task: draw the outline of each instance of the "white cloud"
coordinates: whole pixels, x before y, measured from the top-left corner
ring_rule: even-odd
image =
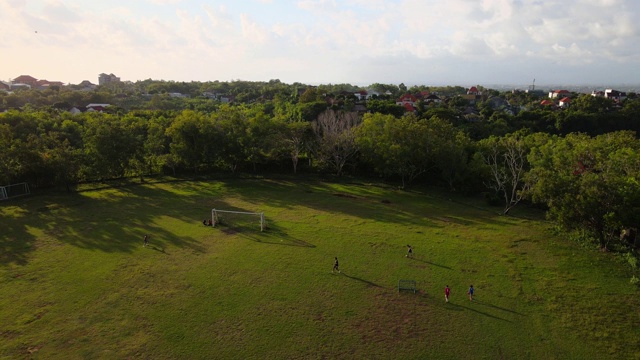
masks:
[[[30,72],[29,66],[71,78],[84,79],[100,72],[120,70],[122,78],[172,77],[177,80],[200,76],[223,79],[238,78],[244,76],[286,78],[277,74],[289,74],[291,82],[326,76],[326,82],[348,82],[351,75],[364,79],[367,73],[373,78],[384,72],[385,76],[433,78],[436,70],[443,76],[500,76],[516,63],[533,68],[556,62],[575,67],[614,61],[622,64],[621,69],[635,69],[640,59],[640,28],[636,21],[639,15],[640,2],[629,0],[577,0],[568,2],[556,0],[358,0],[256,0],[252,2],[184,0],[148,0],[141,2],[119,1],[115,4],[92,0],[49,0],[33,3],[15,0],[0,1],[0,23],[6,24],[0,35],[0,52],[26,54],[12,57],[2,69],[10,75]],[[56,61],[37,61],[43,52]],[[623,77],[640,80],[638,72]],[[82,69],[90,74],[72,75]]]

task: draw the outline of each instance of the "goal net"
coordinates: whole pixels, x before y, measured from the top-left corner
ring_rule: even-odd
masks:
[[[264,231],[266,228],[266,223],[264,213],[235,211],[212,209],[211,217],[212,221],[212,226],[214,227],[222,225],[232,228],[250,228],[259,225],[260,231]]]
[[[0,200],[5,200],[14,197],[30,194],[29,186],[25,181],[24,183],[20,183],[3,186],[0,186]]]

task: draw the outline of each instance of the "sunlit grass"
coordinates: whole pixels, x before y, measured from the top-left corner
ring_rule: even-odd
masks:
[[[505,217],[473,200],[432,193],[400,191],[379,186],[266,180],[237,180],[225,182],[172,182],[89,190],[70,195],[31,196],[0,205],[2,262],[0,281],[0,357],[13,358],[237,358],[483,358],[530,359],[640,358],[640,337],[637,288],[630,285],[624,267],[607,254],[586,251],[554,235],[538,214],[527,211],[527,217]],[[214,228],[202,226],[201,221],[209,216],[212,208],[266,213],[269,229],[260,233],[258,223]],[[397,293],[398,279],[416,279],[420,293]],[[470,303],[465,292],[471,283],[476,289],[476,301]],[[342,274],[331,274],[334,255],[339,257]],[[443,291],[445,284],[452,288],[452,301],[445,305]],[[407,243],[413,245],[415,259],[404,258]],[[150,234],[150,247],[142,247],[142,235]]]

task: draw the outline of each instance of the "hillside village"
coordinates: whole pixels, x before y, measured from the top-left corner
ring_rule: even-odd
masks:
[[[366,104],[372,100],[381,101],[401,107],[405,113],[415,113],[426,107],[442,105],[463,107],[464,115],[474,122],[480,114],[478,103],[485,102],[494,109],[514,116],[521,110],[533,108],[537,106],[560,110],[569,108],[573,100],[584,93],[574,92],[564,89],[554,89],[546,91],[531,85],[527,90],[516,89],[501,92],[478,85],[466,88],[459,86],[438,87],[416,86],[408,88],[402,84],[398,86],[376,84],[366,87],[359,87],[348,84],[333,86],[335,91],[327,91],[327,86],[315,86],[296,83],[289,86],[282,84],[282,91],[295,92],[294,96],[301,97],[308,91],[331,107],[343,108],[361,113],[372,111]],[[114,74],[100,73],[96,85],[88,80],[75,84],[65,84],[60,81],[51,81],[27,75],[21,75],[10,81],[0,81],[0,96],[19,96],[21,92],[32,90],[59,95],[75,91],[91,94],[108,92],[114,95],[108,99],[102,96],[75,97],[74,101],[66,100],[72,96],[53,96],[50,105],[73,114],[96,111],[101,112],[110,106],[114,106],[128,110],[142,104],[160,96],[165,99],[197,99],[223,103],[250,103],[272,100],[277,92],[266,92],[250,94],[241,93],[233,86],[235,82],[223,83],[218,81],[201,83],[197,82],[187,83],[148,80],[134,82],[122,80]],[[612,100],[611,109],[619,108],[627,96],[626,92],[609,88],[591,90],[590,96]],[[6,100],[0,103],[0,111],[6,111],[20,107],[20,102],[13,103]],[[262,82],[253,82],[260,87]],[[636,97],[633,91],[629,96]],[[280,85],[279,79],[274,81]],[[32,102],[30,106],[38,106]]]

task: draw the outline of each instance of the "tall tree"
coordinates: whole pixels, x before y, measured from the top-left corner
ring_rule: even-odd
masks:
[[[520,131],[501,137],[492,136],[479,142],[480,150],[485,163],[489,171],[490,177],[484,184],[497,195],[503,198],[504,202],[503,214],[505,215],[521,201],[530,184],[524,179],[529,167],[527,159],[529,152],[529,147],[525,139],[526,135],[526,131]]]
[[[312,128],[316,137],[317,146],[316,151],[317,158],[321,163],[330,167],[335,171],[336,175],[341,176],[346,164],[353,159],[357,152],[357,147],[355,141],[355,127],[360,123],[360,119],[357,113],[353,112],[340,112],[332,110],[326,110],[318,116],[317,120],[312,123]]]

